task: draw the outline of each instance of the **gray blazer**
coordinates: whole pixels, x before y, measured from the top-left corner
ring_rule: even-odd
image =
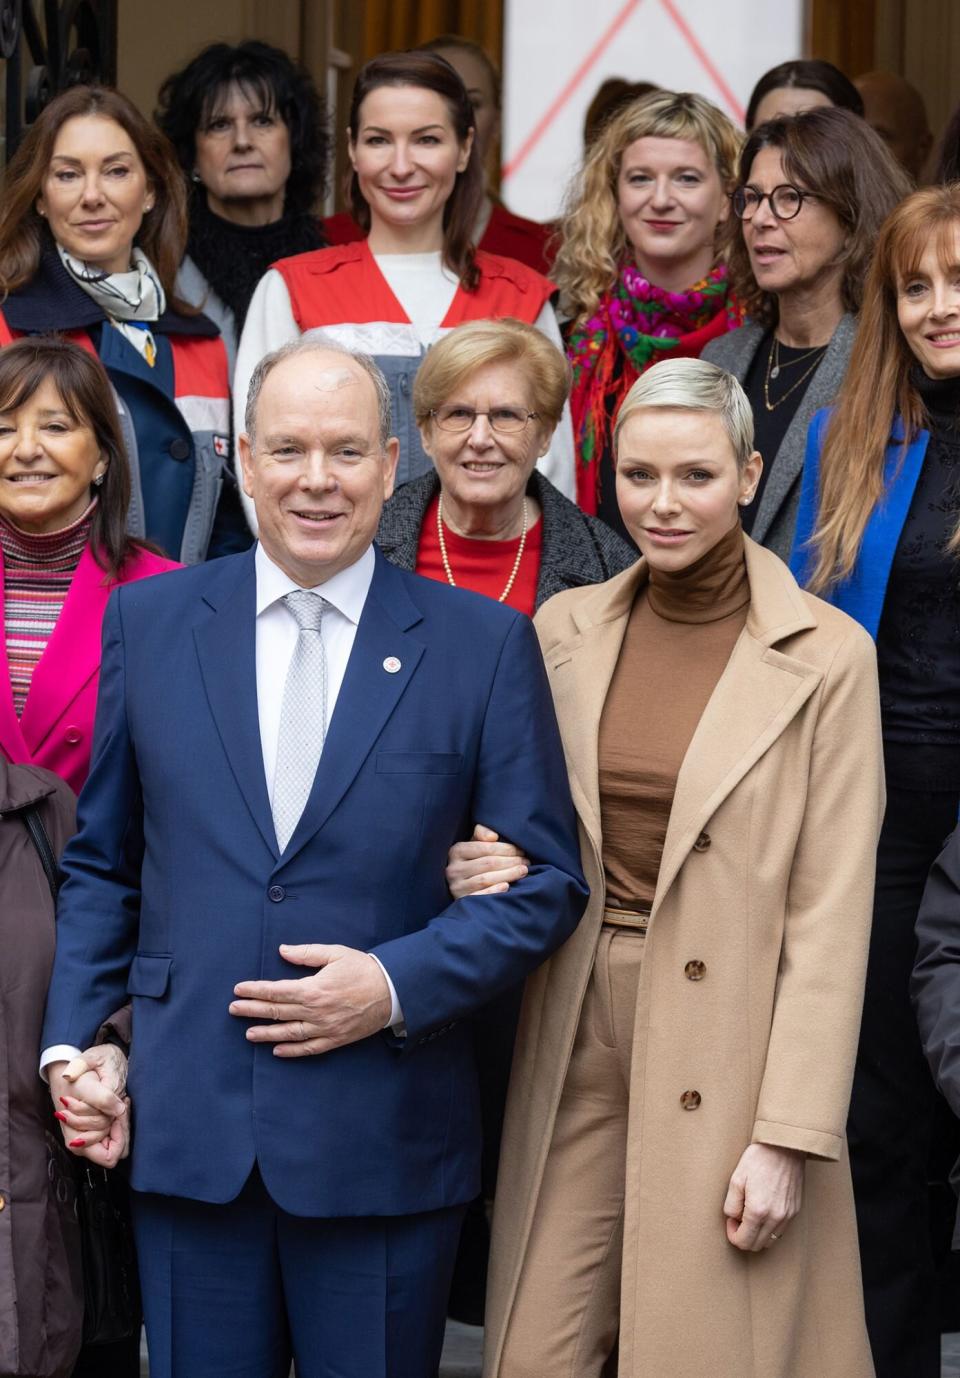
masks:
[[[542,516],[542,549],[535,601],[537,610],[552,595],[568,588],[603,582],[633,564],[639,557],[638,552],[601,520],[585,514],[536,469],[531,476],[527,491],[540,505]],[[411,571],[415,569],[421,530],[426,512],[440,487],[435,469],[431,471],[402,485],[384,505],[376,540],[386,558],[399,567]]]
[[[751,532],[753,539],[772,550],[785,561],[789,559],[795,528],[808,425],[815,413],[833,402],[845,376],[856,330],[856,319],[847,313],[841,319],[777,452],[769,480],[765,486]],[[768,328],[757,324],[747,324],[711,342],[703,350],[702,357],[727,370],[743,383]]]

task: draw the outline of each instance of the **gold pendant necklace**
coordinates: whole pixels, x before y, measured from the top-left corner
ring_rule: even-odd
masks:
[[[528,523],[527,503],[524,497],[522,512],[522,527],[519,545],[512,569],[507,582],[497,601],[503,603],[508,598],[518,573],[526,542]],[[445,542],[442,511],[443,499],[441,492],[437,508],[437,531],[442,563],[448,582],[453,587],[457,587],[452,571]]]
[[[771,378],[777,378],[779,371],[779,362],[775,372],[773,368],[774,346],[772,342],[769,352],[763,387],[765,407],[768,412],[772,412],[784,402],[809,378],[819,365],[828,347],[827,345],[811,350],[799,360],[790,362],[801,362],[816,353],[817,357],[809,368],[773,403],[770,399],[770,384]]]
[[[771,357],[767,364],[772,363],[769,376],[774,380],[778,378],[781,370],[801,364],[814,355],[823,352],[827,346],[817,346],[807,351],[794,359],[786,361],[781,364],[780,355],[780,340],[774,335],[771,347]]]

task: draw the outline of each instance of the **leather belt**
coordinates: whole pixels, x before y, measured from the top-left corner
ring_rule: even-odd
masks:
[[[603,912],[603,923],[610,926],[635,930],[645,933],[648,927],[650,915],[650,910],[631,910],[614,907],[606,907]]]

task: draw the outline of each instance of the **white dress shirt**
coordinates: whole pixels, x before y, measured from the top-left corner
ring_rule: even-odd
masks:
[[[300,631],[292,612],[281,602],[286,594],[302,588],[273,562],[259,543],[255,552],[256,586],[256,618],[255,641],[257,694],[261,745],[267,789],[272,807],[283,695],[286,677]],[[356,562],[311,591],[320,594],[330,605],[323,618],[323,637],[328,679],[327,705],[329,729],[375,568],[375,555],[371,545]],[[380,960],[371,953],[384,975],[391,995],[391,1012],[386,1025],[399,1035],[403,1034],[403,1016],[393,982]],[[44,1049],[40,1063],[41,1071],[52,1062],[77,1058],[81,1050],[64,1044]]]
[[[267,790],[272,807],[284,685],[300,632],[293,614],[282,601],[287,594],[302,588],[272,561],[259,543],[255,553],[256,581],[256,678],[261,745]],[[374,571],[375,556],[371,545],[356,562],[311,591],[324,597],[329,606],[324,616],[322,634],[327,666],[327,702],[328,720],[325,727],[329,729]]]

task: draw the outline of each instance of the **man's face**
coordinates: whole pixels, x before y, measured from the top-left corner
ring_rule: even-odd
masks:
[[[259,394],[253,445],[245,434],[239,440],[244,490],[255,504],[261,544],[271,559],[302,587],[314,587],[355,562],[373,541],[384,501],[392,493],[399,446],[395,438],[380,447],[376,392],[369,376],[348,357],[318,349],[285,359],[270,372]]]

